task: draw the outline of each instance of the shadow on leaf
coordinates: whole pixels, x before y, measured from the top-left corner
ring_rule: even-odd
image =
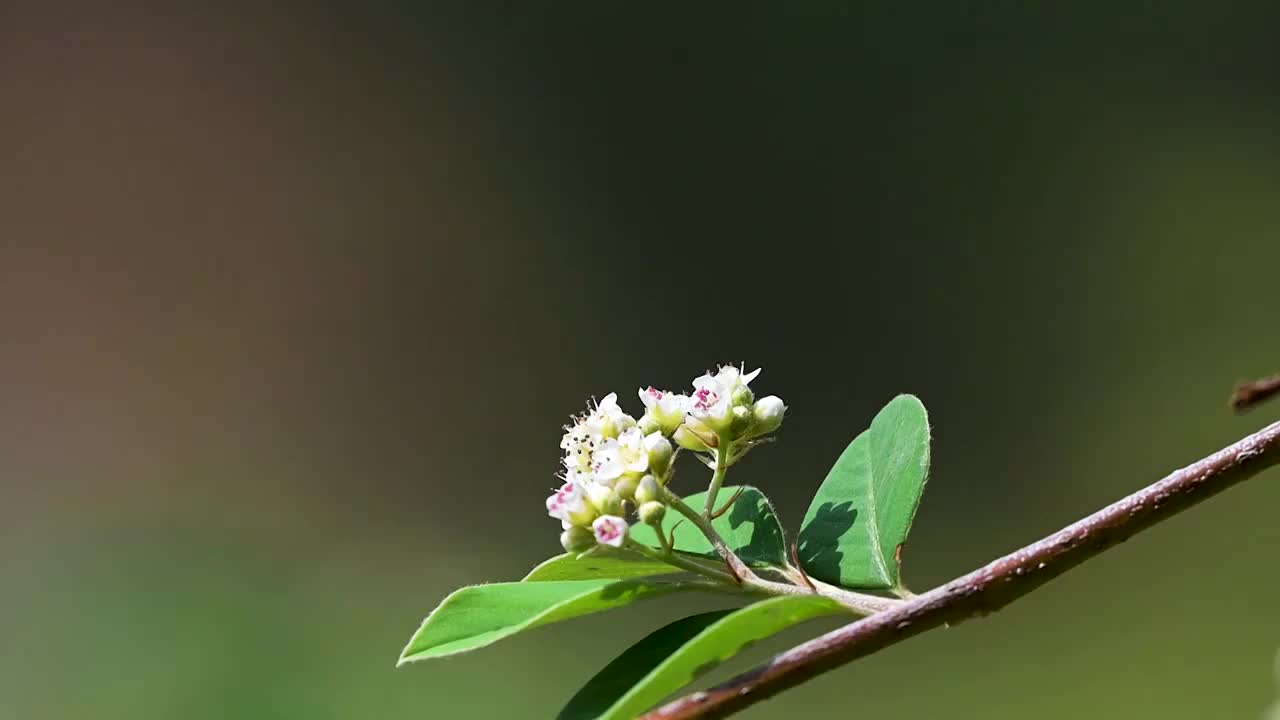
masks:
[[[604,601],[630,600],[637,599],[646,595],[648,590],[656,586],[661,587],[672,585],[669,583],[641,578],[637,579],[616,581],[599,589],[599,598]]]
[[[840,578],[840,566],[844,554],[838,550],[840,538],[851,529],[858,515],[858,510],[854,508],[852,502],[844,502],[837,504],[827,502],[820,506],[812,521],[807,524],[799,536],[799,554],[801,563],[807,571],[814,575],[829,578]]]
[[[778,555],[785,544],[780,529],[776,522],[760,522],[761,518],[773,516],[772,510],[767,501],[762,495],[756,494],[754,502],[748,502],[746,497],[740,498],[734,505],[728,518],[731,527],[735,529],[747,522],[753,523],[750,541],[744,546],[734,548],[737,553],[745,558],[765,560],[776,563],[785,562],[785,557]]]

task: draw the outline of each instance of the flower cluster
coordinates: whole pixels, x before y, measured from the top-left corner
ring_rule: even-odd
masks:
[[[644,523],[659,525],[666,509],[664,488],[673,475],[673,441],[688,450],[715,454],[735,442],[746,440],[749,449],[752,439],[775,430],[782,422],[785,406],[775,395],[756,401],[748,385],[761,370],[745,374],[736,366],[723,366],[714,375],[707,373],[693,381],[694,391],[690,396],[659,390],[651,386],[637,392],[646,411],[638,421],[619,407],[616,394],[611,392],[566,426],[559,446],[563,452],[563,485],[545,501],[549,516],[562,521],[562,544],[568,552],[581,552],[597,545],[620,547],[626,542],[629,526],[626,518],[629,507],[635,509]]]

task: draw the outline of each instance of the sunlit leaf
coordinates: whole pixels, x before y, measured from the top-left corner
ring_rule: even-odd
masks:
[[[855,588],[893,588],[900,582],[900,547],[905,543],[927,480],[930,457],[930,433],[926,409],[916,397],[902,394],[891,401],[875,416],[869,429],[857,436],[836,461],[812,501],[801,528],[799,552],[801,563],[810,575],[821,580]]]
[[[645,599],[687,589],[685,583],[635,580],[596,579],[571,581],[503,583],[466,587],[452,593],[430,614],[414,634],[402,653],[398,664],[443,657],[480,648],[522,631],[584,615],[610,610]]]

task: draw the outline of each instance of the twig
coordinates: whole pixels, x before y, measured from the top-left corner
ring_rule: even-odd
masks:
[[[1207,498],[1280,462],[1280,422],[1273,424],[1049,536],[937,588],[784,652],[765,664],[709,690],[690,694],[642,716],[648,720],[686,720],[724,717],[816,676],[935,627],[995,611],[1101,552]]]
[[[1229,404],[1238,412],[1247,412],[1268,399],[1280,394],[1280,374],[1250,382],[1241,383],[1235,388]]]

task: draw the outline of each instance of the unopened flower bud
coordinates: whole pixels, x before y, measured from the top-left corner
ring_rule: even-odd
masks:
[[[694,432],[686,425],[681,425],[675,432],[673,437],[677,444],[686,449],[696,452],[704,452],[709,450],[709,446],[703,441],[699,435]]]
[[[617,479],[613,487],[614,492],[621,500],[629,500],[633,499],[639,480],[637,476],[633,474],[627,474]]]
[[[571,525],[588,525],[600,514],[597,510],[588,500],[582,486],[576,482],[566,482],[557,492],[547,499],[546,504],[549,515]]]
[[[651,501],[641,505],[639,509],[639,515],[641,520],[646,524],[656,526],[660,525],[666,511],[666,506],[659,502]]]
[[[657,479],[652,475],[645,475],[640,481],[634,493],[635,502],[642,505],[659,500],[661,496],[661,486]]]
[[[744,406],[751,405],[754,400],[754,394],[747,385],[741,384],[734,388],[731,395],[731,400],[734,406]]]
[[[757,425],[753,430],[755,435],[771,432],[781,425],[787,407],[778,396],[768,396],[761,399],[754,404],[753,413]]]
[[[612,488],[597,484],[594,484],[587,488],[586,494],[589,502],[603,516],[622,514],[622,500]]]
[[[613,515],[605,515],[596,519],[592,526],[596,543],[620,548],[625,542],[629,526],[624,518]]]
[[[718,446],[719,442],[718,435],[707,425],[697,418],[691,416],[686,418],[685,424],[678,429],[673,437],[681,446],[691,450],[702,452]]]
[[[727,430],[727,434],[732,438],[737,438],[746,435],[754,422],[752,411],[749,407],[743,406],[735,406],[732,411],[729,424]]]
[[[595,546],[596,540],[594,533],[584,527],[573,526],[563,531],[560,537],[560,541],[566,552],[573,553],[578,553],[583,552]]]
[[[673,453],[671,442],[659,432],[654,432],[644,437],[644,446],[648,454],[649,467],[651,471],[660,475],[664,474],[669,466]]]

